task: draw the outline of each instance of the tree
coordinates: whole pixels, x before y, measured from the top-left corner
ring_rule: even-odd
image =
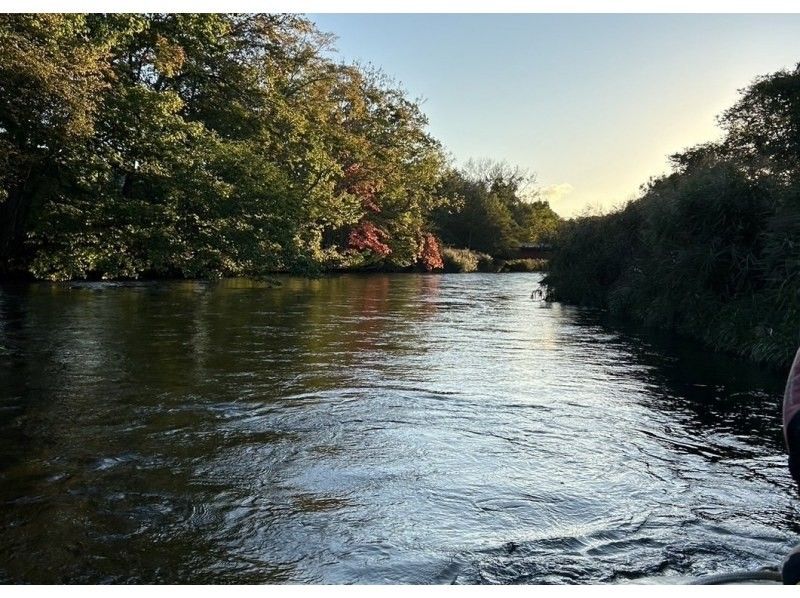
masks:
[[[326,57],[333,39],[297,15],[160,14],[94,15],[5,15],[0,19],[0,164],[4,167],[0,197],[0,268],[53,279],[158,276],[212,276],[253,275],[275,270],[307,271],[371,264],[382,267],[412,267],[429,248],[429,214],[440,202],[438,190],[444,162],[440,146],[425,130],[427,122],[418,105],[379,71],[336,63]]]
[[[472,249],[502,257],[511,256],[522,242],[541,242],[549,240],[561,220],[550,208],[548,202],[536,200],[536,195],[529,188],[535,180],[523,171],[505,164],[488,161],[469,161],[463,170],[452,170],[443,178],[441,194],[448,198],[434,213],[434,220],[444,242],[457,247]]]
[[[135,30],[135,19],[113,16],[113,26],[98,29],[87,15],[68,14],[10,15],[0,15],[0,148],[1,184],[0,199],[0,268],[7,271],[26,259],[23,244],[33,211],[60,183],[70,160],[94,134],[97,114],[101,107],[101,96],[109,87],[114,75],[107,60],[110,48]]]
[[[568,223],[557,235],[557,248],[546,279],[551,298],[608,308],[613,314],[692,336],[713,347],[774,364],[789,364],[800,339],[800,243],[800,96],[800,70],[794,69],[759,78],[740,94],[739,100],[719,118],[726,132],[722,141],[690,148],[671,157],[675,170],[644,185],[641,198],[606,216],[579,218]]]

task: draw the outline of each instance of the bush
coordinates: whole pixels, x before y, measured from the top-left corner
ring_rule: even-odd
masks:
[[[497,270],[496,263],[495,259],[491,256],[487,254],[481,253],[477,253],[478,259],[478,270],[481,272],[496,272]]]
[[[646,325],[671,330],[697,339],[715,349],[735,353],[759,362],[788,366],[800,340],[800,95],[800,67],[760,78],[743,92],[738,102],[719,119],[726,133],[721,141],[694,147],[672,157],[674,173],[649,182],[640,198],[620,210],[602,217],[585,217],[571,221],[559,231],[545,284],[551,299],[603,307],[615,314]]]
[[[452,273],[484,272],[493,271],[494,259],[489,255],[465,249],[459,249],[448,247],[442,248],[441,254],[444,265],[444,271]]]
[[[478,270],[478,257],[472,252],[465,249],[456,249],[447,247],[442,249],[442,257],[444,264],[444,271],[460,273],[474,272]]]
[[[601,217],[578,218],[562,229],[545,281],[549,299],[605,308],[614,315],[652,327],[671,330],[698,339],[714,349],[738,354],[760,362],[787,366],[797,348],[800,325],[800,279],[797,275],[800,231],[800,208],[797,201],[798,192],[769,180],[769,176],[754,178],[728,157],[700,163],[651,183],[642,197],[621,210]]]
[[[546,270],[547,268],[548,261],[543,259],[515,259],[504,261],[500,269],[501,272],[538,272]]]

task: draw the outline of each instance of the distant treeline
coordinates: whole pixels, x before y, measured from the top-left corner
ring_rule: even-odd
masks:
[[[557,249],[545,281],[552,299],[607,308],[614,314],[656,327],[671,329],[693,337],[717,349],[733,352],[758,361],[781,365],[789,363],[800,340],[800,67],[760,78],[742,92],[737,103],[718,118],[725,133],[721,141],[698,146],[672,156],[673,173],[647,182],[640,198],[607,215],[577,218],[564,225],[556,242]]]
[[[324,270],[370,268],[437,270],[443,267],[440,242],[496,253],[509,253],[517,242],[534,240],[553,231],[559,220],[546,203],[522,200],[518,172],[492,164],[478,172],[454,169],[439,144],[426,131],[426,117],[404,91],[376,69],[343,64],[332,59],[333,39],[297,15],[132,14],[0,15],[0,274],[52,279],[253,276],[278,271],[310,273]]]
[[[547,201],[537,200],[532,188],[533,177],[520,169],[497,163],[471,161],[461,171],[451,171],[443,177],[441,187],[444,196],[452,199],[436,208],[433,213],[433,222],[443,242],[452,246],[469,249],[503,258],[513,257],[520,244],[533,242],[546,243],[551,242],[561,222],[560,218],[550,207]]]

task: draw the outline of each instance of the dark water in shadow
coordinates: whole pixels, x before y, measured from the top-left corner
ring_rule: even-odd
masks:
[[[604,327],[591,312],[531,300],[537,274],[343,277],[314,280],[286,279],[280,289],[247,282],[5,287],[0,299],[0,582],[277,582],[552,583],[619,582],[774,565],[798,538],[798,514],[781,443],[779,413],[782,376],[669,339],[648,338]]]

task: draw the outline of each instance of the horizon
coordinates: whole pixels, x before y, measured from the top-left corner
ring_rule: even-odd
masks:
[[[573,217],[587,210],[608,210],[638,196],[641,184],[669,171],[669,155],[722,135],[715,118],[737,100],[738,91],[760,76],[795,66],[800,60],[800,15],[488,14],[317,14],[306,15],[323,31],[335,34],[337,55],[344,62],[372,63],[399,83],[414,98],[421,98],[431,134],[438,139],[456,164],[489,157],[517,165],[534,174],[544,199],[563,217]]]

